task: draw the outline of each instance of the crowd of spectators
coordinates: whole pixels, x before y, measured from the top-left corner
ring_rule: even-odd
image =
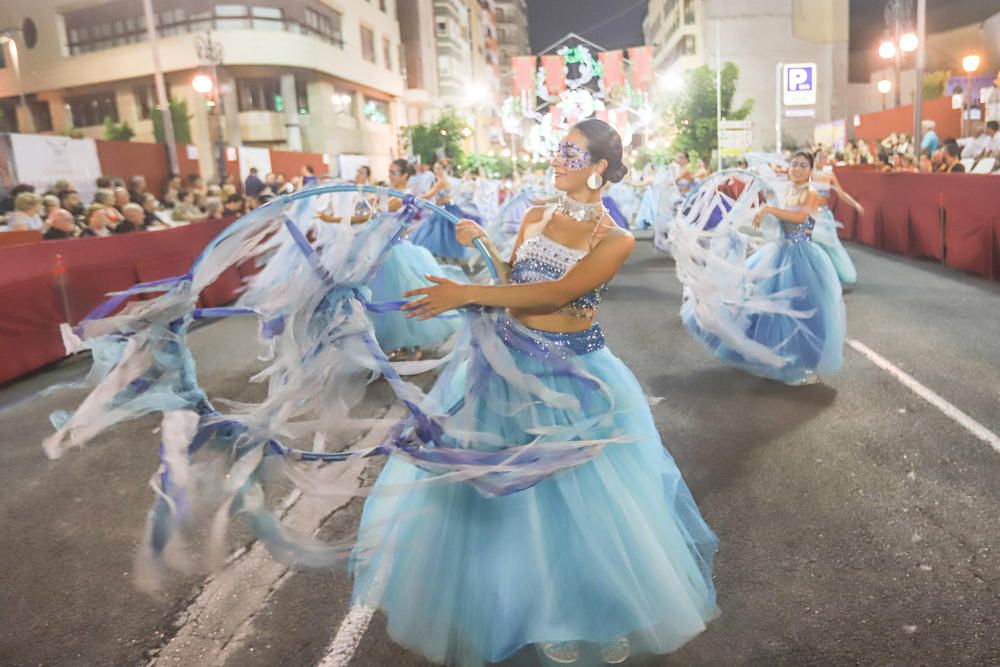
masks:
[[[149,190],[146,179],[139,175],[133,176],[126,182],[119,178],[101,177],[96,180],[96,191],[90,204],[83,201],[78,190],[66,180],[57,181],[47,192],[38,193],[32,184],[19,184],[0,203],[0,231],[40,231],[44,240],[55,240],[136,232],[159,228],[166,228],[205,220],[234,219],[280,195],[288,194],[317,181],[313,167],[305,166],[300,175],[289,179],[282,173],[269,173],[261,180],[255,167],[241,189],[228,174],[220,183],[208,184],[198,175],[172,176],[159,196]]]

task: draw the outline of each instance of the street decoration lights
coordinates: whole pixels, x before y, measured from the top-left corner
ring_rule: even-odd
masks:
[[[975,54],[972,54],[962,57],[962,67],[966,74],[966,89],[963,95],[963,107],[961,121],[961,131],[963,136],[967,136],[967,129],[968,121],[971,120],[971,109],[974,102],[972,92],[972,86],[971,82],[972,74],[978,70],[980,66],[981,60],[980,56]]]

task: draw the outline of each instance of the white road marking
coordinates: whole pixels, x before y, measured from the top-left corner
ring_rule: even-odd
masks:
[[[847,339],[847,344],[852,348],[863,355],[878,367],[884,370],[896,378],[901,383],[978,438],[1000,453],[1000,437],[957,407],[918,381],[910,375],[859,341],[852,339]]]
[[[373,606],[357,605],[352,607],[343,620],[333,640],[328,647],[326,653],[317,667],[346,667],[353,657],[367,629],[376,610]]]

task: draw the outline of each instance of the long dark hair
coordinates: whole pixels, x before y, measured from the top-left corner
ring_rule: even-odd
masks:
[[[611,182],[620,182],[628,172],[628,168],[623,164],[623,148],[621,138],[617,131],[604,121],[594,118],[589,118],[577,123],[574,127],[588,138],[588,150],[594,163],[603,159],[607,161],[607,167],[603,175],[604,180]]]
[[[804,151],[800,151],[795,153],[791,158],[802,157],[808,161],[810,169],[814,169],[814,158],[812,154],[808,152]]]
[[[400,174],[409,177],[415,175],[415,170],[412,164],[407,159],[400,158],[393,161],[391,164],[399,170]]]

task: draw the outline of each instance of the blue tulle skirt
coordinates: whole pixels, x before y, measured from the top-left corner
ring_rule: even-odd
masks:
[[[814,375],[824,376],[838,372],[842,365],[844,340],[846,335],[846,315],[840,283],[831,260],[819,246],[811,242],[794,242],[783,240],[766,244],[747,259],[747,265],[755,269],[774,272],[751,287],[755,294],[769,294],[798,289],[800,293],[790,299],[790,307],[798,312],[811,313],[809,317],[798,317],[783,313],[762,312],[749,314],[745,320],[747,338],[768,348],[785,358],[784,366],[776,367],[751,359],[739,349],[726,344],[715,335],[704,330],[695,316],[692,301],[685,302],[681,312],[685,327],[721,361],[757,376],[790,383],[802,382]]]
[[[450,221],[439,215],[433,215],[419,226],[410,236],[412,243],[425,248],[431,252],[434,256],[443,258],[465,260],[471,258],[473,250],[459,243],[455,234],[455,227]],[[451,202],[441,207],[459,218],[470,218],[481,224],[479,220],[472,216],[467,215],[462,209]]]
[[[603,196],[602,201],[610,216],[618,226],[624,229],[629,229],[629,224],[625,216],[615,201],[611,197]]]
[[[582,641],[583,650],[627,635],[633,655],[671,652],[702,631],[717,611],[711,571],[717,540],[703,519],[673,459],[663,447],[643,391],[626,366],[605,347],[575,357],[584,369],[611,388],[608,395],[583,390],[543,359],[511,348],[517,367],[554,390],[579,395],[586,414],[615,412],[614,423],[586,436],[600,439],[621,432],[633,437],[631,442],[608,445],[585,464],[558,472],[529,488],[504,496],[486,496],[466,482],[420,486],[431,474],[393,455],[386,464],[365,507],[359,537],[359,548],[370,556],[355,565],[355,603],[380,607],[387,616],[389,633],[395,641],[433,661],[473,665],[504,660],[525,645],[557,641]],[[530,429],[580,419],[578,412],[536,405],[518,405],[518,390],[496,374],[469,364],[443,376],[430,394],[444,405],[461,400],[469,383],[480,383],[480,399],[474,409],[477,430],[494,433],[505,448],[531,441]],[[567,335],[586,339],[592,332]],[[473,448],[495,450],[496,443]]]
[[[838,224],[829,208],[823,207],[815,217],[816,224],[813,236],[814,241],[826,252],[834,266],[842,285],[849,286],[856,284],[858,277],[856,268],[847,251],[842,244],[837,233]]]
[[[395,243],[371,285],[373,302],[388,302],[402,300],[404,292],[432,284],[425,279],[426,275],[443,276],[464,281],[464,275],[453,270],[458,267],[442,267],[427,249],[415,245],[404,238]],[[401,311],[370,314],[379,346],[387,352],[403,348],[436,346],[447,340],[460,326],[460,321],[457,317],[445,318],[433,318],[422,321],[412,318],[406,318]]]
[[[646,188],[640,200],[640,204],[635,223],[636,229],[645,229],[653,226],[657,220],[658,210],[658,200],[659,196],[655,187],[651,186]]]

